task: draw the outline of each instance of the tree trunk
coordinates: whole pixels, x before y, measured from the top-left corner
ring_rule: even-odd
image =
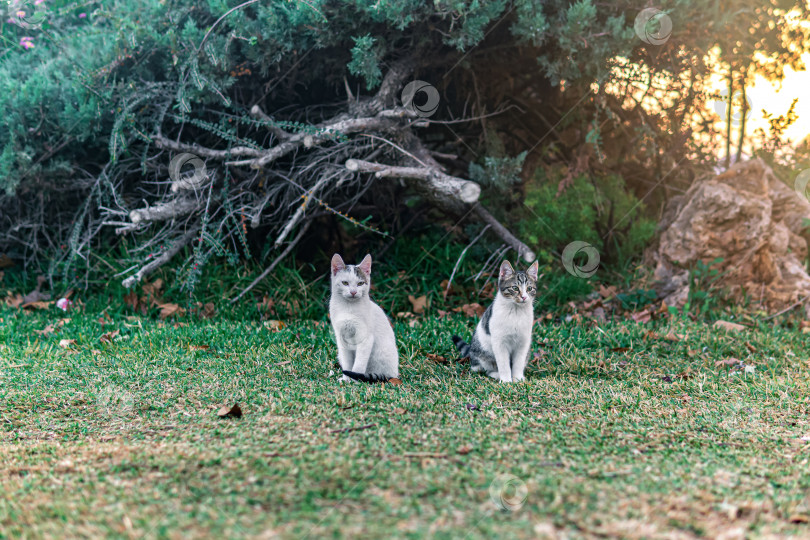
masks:
[[[742,106],[741,117],[740,130],[738,142],[738,147],[736,157],[737,164],[741,161],[745,136],[747,109],[746,87],[747,69],[743,69],[740,83],[741,89]]]
[[[725,164],[726,169],[730,168],[731,148],[731,126],[732,116],[733,94],[733,68],[729,65],[728,86],[728,95],[726,115],[727,126],[726,131],[726,141]]]

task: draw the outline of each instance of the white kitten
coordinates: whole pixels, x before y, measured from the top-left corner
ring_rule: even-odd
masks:
[[[503,382],[517,382],[523,380],[525,368],[530,350],[534,318],[533,313],[533,304],[536,293],[536,284],[538,277],[538,262],[533,263],[526,271],[515,272],[509,261],[503,261],[500,269],[497,294],[493,302],[486,311],[477,326],[470,345],[457,336],[451,337],[461,355],[470,358],[472,371],[483,371],[488,375]]]
[[[344,374],[340,380],[355,380],[367,382],[381,382],[393,378],[398,378],[398,353],[393,329],[384,311],[369,298],[371,266],[371,256],[367,255],[359,265],[346,265],[339,255],[335,253],[331,262],[331,282],[330,319],[335,333],[338,349],[338,359]]]

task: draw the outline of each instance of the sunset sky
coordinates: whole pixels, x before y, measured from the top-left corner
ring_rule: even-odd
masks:
[[[747,87],[746,93],[751,102],[753,110],[751,115],[748,119],[746,128],[747,140],[745,151],[749,152],[750,137],[758,127],[767,130],[768,124],[763,115],[763,109],[775,116],[783,115],[787,112],[793,99],[800,98],[795,108],[799,118],[787,131],[788,138],[795,143],[799,142],[810,134],[810,71],[801,71],[797,72],[788,67],[785,70],[785,79],[781,82],[771,82],[758,75]],[[723,74],[717,74],[713,86],[719,90],[724,89],[726,84]],[[810,53],[804,53],[802,57],[806,65],[810,67]]]

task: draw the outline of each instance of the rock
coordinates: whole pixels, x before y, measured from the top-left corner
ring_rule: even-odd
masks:
[[[689,274],[699,260],[707,264],[720,257],[723,261],[712,267],[722,272],[714,287],[730,294],[731,301],[742,301],[744,297],[770,311],[782,310],[810,295],[810,277],[805,270],[803,262],[807,254],[809,236],[802,236],[804,219],[810,219],[810,203],[778,179],[762,160],[756,159],[737,164],[715,177],[696,182],[684,195],[670,200],[659,226],[660,234],[658,242],[647,250],[645,261],[654,268],[655,289],[668,305],[684,305],[689,295]]]

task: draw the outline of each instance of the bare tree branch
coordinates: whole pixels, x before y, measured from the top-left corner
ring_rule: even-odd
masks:
[[[161,266],[166,263],[194,238],[199,230],[199,225],[195,225],[169,247],[168,249],[153,260],[145,265],[132,276],[125,279],[122,283],[125,288],[130,288],[140,281],[145,277]]]
[[[151,138],[158,147],[181,152],[187,152],[200,156],[215,159],[226,159],[230,157],[247,156],[257,157],[262,155],[263,150],[246,147],[234,147],[227,150],[216,150],[195,144],[182,143],[171,140],[161,135],[156,135]]]
[[[265,113],[258,105],[255,105],[251,108],[250,113],[251,115],[264,121],[271,123],[275,121]],[[287,140],[293,136],[282,129],[272,125],[266,128],[276,137],[281,140]]]
[[[372,99],[356,101],[350,104],[349,109],[351,113],[362,116],[380,113],[383,110],[392,108],[396,100],[396,95],[402,87],[405,80],[412,74],[415,64],[414,58],[406,58],[393,63],[389,68],[381,83],[380,88],[377,93]]]
[[[355,159],[348,159],[345,164],[346,168],[351,171],[364,172],[373,172],[377,178],[393,177],[419,179],[424,180],[440,196],[456,198],[466,203],[473,203],[477,201],[481,191],[480,186],[473,182],[448,175],[438,170],[422,167],[406,167],[392,166]]]
[[[512,248],[515,249],[524,260],[529,263],[533,262],[536,258],[536,254],[526,245],[518,239],[485,209],[479,203],[474,208],[474,212],[478,217],[491,226],[493,231]]]
[[[496,219],[482,206],[476,202],[473,209],[475,214],[486,223],[490,225],[493,231],[505,242],[511,247],[516,250],[521,257],[528,262],[533,262],[536,257],[535,253],[526,245],[518,239]],[[420,140],[413,135],[408,142],[410,143],[409,150],[417,157],[419,161],[431,168],[438,169],[440,166],[428,149],[424,147]],[[446,199],[439,198],[435,198],[440,204],[444,202],[451,202]],[[453,211],[452,205],[447,205],[447,209]]]
[[[384,115],[375,117],[347,118],[343,115],[337,119],[314,126],[319,132],[315,134],[301,132],[294,135],[287,140],[268,150],[262,151],[259,157],[252,159],[226,162],[225,165],[232,166],[247,166],[258,169],[263,167],[283,156],[302,146],[310,147],[315,146],[327,140],[334,139],[336,134],[346,134],[369,130],[374,131],[389,131],[396,128],[397,124]]]
[[[231,304],[235,303],[267,276],[292,250],[309,228],[311,221],[308,221],[304,223],[296,236],[281,253],[256,279],[234,298],[230,302]]]
[[[137,224],[143,221],[165,221],[188,214],[198,209],[200,206],[197,200],[191,198],[184,197],[144,208],[131,211],[129,217],[133,224]]]

